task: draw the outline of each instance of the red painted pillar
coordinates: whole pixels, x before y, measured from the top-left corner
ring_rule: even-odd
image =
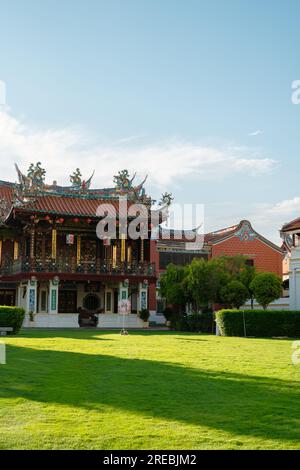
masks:
[[[155,282],[151,282],[149,285],[148,294],[148,305],[149,311],[156,312],[156,284]]]

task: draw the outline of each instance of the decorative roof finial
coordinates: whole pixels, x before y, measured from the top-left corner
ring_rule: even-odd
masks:
[[[82,183],[82,176],[81,172],[79,168],[77,168],[70,176],[70,181],[72,185],[72,187],[80,189],[79,188],[81,187]]]
[[[172,197],[172,193],[165,192],[164,195],[163,193],[159,202],[159,206],[163,206],[165,205],[170,206],[172,202],[175,199]]]
[[[37,162],[35,165],[31,163],[28,170],[27,177],[31,179],[33,187],[34,186],[42,186],[44,183],[46,171],[41,166],[41,162]]]

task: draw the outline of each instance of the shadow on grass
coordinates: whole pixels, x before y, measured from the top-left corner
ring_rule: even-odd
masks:
[[[40,350],[8,345],[8,364],[0,369],[0,398],[22,398],[37,402],[68,405],[89,410],[101,410],[107,406],[144,416],[148,416],[196,425],[202,425],[240,435],[299,442],[300,430],[300,412],[299,407],[300,397],[299,382],[286,381],[226,372],[215,372],[190,368],[163,362],[123,358],[106,355],[94,355],[64,351]]]
[[[110,338],[103,338],[103,336],[116,335],[121,331],[121,328],[115,329],[80,328],[75,329],[46,328],[36,329],[28,328],[30,329],[22,329],[18,335],[13,337],[30,338],[66,338],[91,340],[114,341]],[[129,335],[149,336],[152,335],[183,335],[196,334],[194,333],[183,333],[175,331],[165,330],[153,330],[143,329],[129,330]]]

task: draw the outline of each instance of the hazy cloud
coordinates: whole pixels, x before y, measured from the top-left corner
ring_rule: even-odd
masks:
[[[140,177],[149,174],[149,182],[160,189],[171,183],[181,182],[194,175],[201,180],[222,178],[234,174],[258,175],[271,171],[275,164],[274,160],[256,155],[247,148],[237,147],[222,147],[204,146],[198,143],[175,140],[150,144],[140,144],[138,136],[132,136],[110,144],[104,143],[82,128],[74,127],[59,129],[41,129],[25,123],[24,119],[18,119],[8,112],[4,111],[0,113],[0,170],[2,179],[15,180],[16,176],[13,167],[14,160],[25,170],[31,162],[41,161],[47,172],[47,181],[54,179],[63,184],[67,183],[69,179],[68,175],[78,166],[87,178],[95,168],[95,185],[112,185],[112,177],[119,169],[128,168],[131,172],[136,171]]]
[[[263,134],[263,131],[261,130],[257,130],[253,132],[251,132],[247,135],[252,136],[257,136]]]

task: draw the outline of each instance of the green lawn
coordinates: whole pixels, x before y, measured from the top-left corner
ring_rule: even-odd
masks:
[[[23,331],[19,336],[3,338],[7,345],[7,366],[0,365],[0,449],[247,449],[293,449],[300,448],[300,366],[293,366],[291,360],[291,340],[226,338],[166,332],[132,332],[126,337],[114,332],[90,330],[70,331],[48,331]]]

